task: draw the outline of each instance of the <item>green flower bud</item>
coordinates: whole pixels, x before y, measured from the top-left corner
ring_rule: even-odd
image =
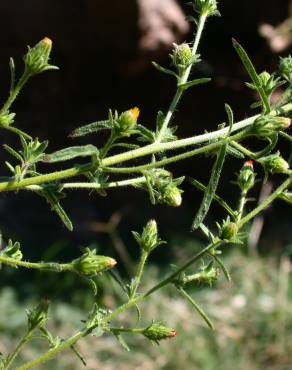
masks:
[[[181,194],[183,191],[177,187],[174,183],[169,183],[165,188],[163,192],[163,201],[167,204],[174,207],[180,206],[182,202],[182,198]]]
[[[292,58],[289,54],[289,56],[284,58],[280,58],[279,69],[280,74],[288,81],[292,81]]]
[[[5,113],[1,115],[0,116],[0,126],[4,126],[6,127],[11,125],[14,121],[15,113]]]
[[[194,10],[198,12],[200,14],[204,14],[207,16],[218,15],[220,14],[217,7],[217,1],[215,0],[194,0],[194,5],[193,3]]]
[[[137,122],[140,112],[139,108],[135,107],[131,109],[124,112],[119,116],[118,121],[118,127],[120,131],[125,133],[130,130],[134,128],[136,126]]]
[[[22,260],[23,256],[23,255],[20,248],[20,243],[18,242],[13,243],[12,240],[9,240],[7,247],[1,252],[1,255],[18,260]],[[16,265],[15,267],[17,267]]]
[[[274,173],[286,173],[289,168],[289,163],[286,161],[284,159],[280,154],[278,151],[277,153],[269,155],[269,156],[259,159],[259,161],[264,167],[267,172]]]
[[[267,116],[263,116],[256,119],[252,127],[252,129],[255,135],[259,138],[267,138],[271,137],[275,135],[275,133],[279,132],[280,130],[288,128],[291,124],[291,119],[286,117],[277,117]]]
[[[27,311],[28,323],[28,330],[30,331],[36,329],[37,327],[41,327],[44,326],[45,322],[47,321],[48,315],[49,302],[47,299],[43,299],[34,309],[30,310]]]
[[[213,263],[210,263],[210,264],[206,266],[202,266],[199,272],[191,275],[187,275],[184,273],[181,274],[178,279],[174,281],[175,285],[179,287],[184,287],[185,285],[194,283],[201,284],[207,284],[211,286],[212,284],[218,280],[218,277],[220,273],[219,269],[213,267]]]
[[[155,323],[153,322],[150,326],[145,329],[142,333],[145,337],[158,343],[161,340],[175,337],[177,333],[176,334],[176,330],[167,327],[159,323]]]
[[[231,222],[229,217],[227,217],[227,219],[223,221],[223,225],[218,228],[220,229],[219,236],[222,240],[229,240],[229,241],[235,238],[237,234],[238,230],[238,227],[236,223],[235,222]]]
[[[251,160],[249,160],[245,162],[239,174],[238,179],[238,184],[240,188],[243,192],[247,192],[254,186],[255,182],[255,175],[253,165],[253,161]]]
[[[24,57],[25,66],[27,73],[31,75],[35,75],[49,69],[58,69],[57,67],[49,64],[49,60],[52,47],[52,40],[46,37],[37,44],[32,48],[29,47],[27,53]]]
[[[116,265],[116,261],[110,257],[104,256],[96,255],[96,250],[91,250],[88,248],[86,248],[86,252],[82,256],[75,260],[71,262],[72,270],[83,276],[88,276],[86,277],[94,276],[101,272],[105,271],[112,268]]]
[[[132,232],[133,235],[136,240],[140,246],[144,251],[149,253],[155,249],[158,246],[165,243],[165,242],[160,239],[158,233],[157,224],[155,220],[150,220],[144,228],[142,233],[140,236],[140,234],[136,232]]]
[[[180,45],[174,44],[174,48],[173,53],[171,57],[175,66],[180,68],[184,68],[188,67],[192,63],[194,59],[192,53],[192,51],[188,44],[184,43]]]

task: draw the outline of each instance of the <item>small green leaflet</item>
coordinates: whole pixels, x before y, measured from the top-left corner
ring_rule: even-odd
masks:
[[[99,153],[98,149],[94,146],[90,144],[87,145],[70,147],[54,152],[55,153],[45,155],[43,159],[44,162],[53,163],[57,162],[66,161],[79,157],[93,156],[96,158],[98,157]]]

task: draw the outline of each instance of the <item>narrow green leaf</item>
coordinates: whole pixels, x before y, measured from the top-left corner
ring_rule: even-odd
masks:
[[[197,79],[181,84],[179,84],[178,87],[184,90],[186,90],[191,87],[194,86],[201,84],[203,84],[207,83],[211,81],[211,78],[199,78],[201,79]]]
[[[268,98],[265,93],[262,87],[260,79],[253,64],[248,55],[242,46],[234,39],[232,39],[232,43],[244,66],[249,75],[258,91],[259,94],[263,103],[264,108],[266,112],[270,112],[270,106]]]
[[[238,159],[244,159],[245,157],[243,153],[237,149],[232,146],[232,142],[230,143],[231,145],[228,145],[227,150],[227,154],[228,154]]]
[[[214,235],[213,234],[205,224],[201,223],[200,226],[199,226],[204,235],[208,238],[207,239],[213,242],[215,239]]]
[[[234,219],[235,217],[235,216],[234,212],[231,207],[227,204],[228,203],[215,193],[213,197],[215,201],[217,201]],[[191,184],[192,184],[199,190],[200,190],[206,193],[207,187],[197,180],[195,179],[191,179]]]
[[[123,337],[121,334],[122,333],[115,332],[117,333],[114,333],[115,336],[118,341],[122,347],[123,348],[127,351],[129,352],[130,350],[129,346],[128,346]]]
[[[192,225],[192,230],[197,229],[204,220],[208,212],[215,194],[216,192],[220,177],[224,162],[226,154],[227,144],[223,144],[220,149],[217,155],[217,158],[212,169],[211,177],[208,185],[205,192],[201,205],[199,209]]]
[[[212,256],[215,260],[222,270],[227,280],[227,281],[231,281],[231,277],[229,272],[223,261],[217,256],[214,254],[212,254]]]
[[[81,146],[79,146],[69,147],[55,152],[51,154],[48,154],[43,157],[43,162],[53,163],[62,161],[66,161],[79,157],[94,156],[98,157],[98,149],[94,146],[90,144],[87,145]]]
[[[166,74],[171,75],[177,78],[178,78],[177,74],[171,70],[165,68],[161,66],[157,63],[156,62],[152,62],[152,65],[159,71]]]
[[[15,86],[15,64],[13,58],[10,58],[9,64],[10,70],[10,92],[12,92],[14,90]]]
[[[3,147],[6,151],[22,163],[23,161],[22,157],[21,156],[21,155],[8,145],[6,144],[4,144]]]
[[[42,190],[36,192],[40,195],[44,197],[51,206],[51,209],[57,213],[61,220],[70,232],[73,230],[73,226],[71,221],[69,217],[65,211],[62,207],[59,201],[66,196],[65,195],[65,194],[61,192],[60,187],[57,185],[47,185],[49,186],[44,186]]]
[[[102,130],[107,130],[112,128],[112,127],[109,120],[102,120],[104,121],[99,121],[88,124],[80,127],[74,130],[69,136],[69,137],[76,138],[74,137],[79,137],[98,132]]]
[[[253,64],[248,55],[242,46],[234,39],[232,39],[232,43],[244,66],[249,75],[257,89],[259,89],[261,86],[260,80],[257,73],[255,68]]]
[[[178,289],[181,294],[192,306],[203,319],[209,327],[210,329],[214,329],[214,326],[212,322],[208,316],[204,311],[194,300],[183,288],[178,288]]]

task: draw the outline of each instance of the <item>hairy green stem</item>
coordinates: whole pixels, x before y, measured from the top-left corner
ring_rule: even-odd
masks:
[[[30,76],[25,70],[14,89],[11,91],[7,100],[2,108],[0,112],[0,115],[2,115],[8,112],[10,107],[17,97],[21,90],[28,80]]]
[[[213,248],[217,248],[219,246],[223,243],[221,240],[217,240],[212,243],[203,249],[189,260],[184,265],[169,276],[143,294],[137,296],[131,299],[122,305],[112,312],[105,316],[103,320],[104,325],[110,322],[120,314],[130,308],[134,306],[138,303],[142,301],[147,297],[155,292],[164,286],[172,282],[174,278],[178,276],[182,272],[191,265],[197,261],[209,251]],[[55,348],[51,349],[46,353],[31,361],[18,368],[17,370],[25,370],[41,364],[49,360],[56,355],[66,349],[68,349],[73,345],[80,339],[84,337],[90,333],[96,326],[89,328],[85,328],[74,335],[65,341]]]
[[[59,272],[70,271],[74,271],[70,263],[65,264],[61,264],[52,262],[37,262],[37,263],[20,260],[0,255],[0,262],[13,267],[22,267],[32,269],[44,270],[49,271]]]
[[[267,208],[269,204],[271,204],[274,200],[278,198],[280,194],[288,188],[292,183],[292,176],[290,176],[287,180],[282,183],[271,195],[267,198],[257,207],[243,218],[241,220],[238,224],[239,227],[241,227],[255,217],[255,216],[266,208]]]
[[[165,117],[162,125],[158,135],[156,139],[156,143],[160,143],[160,142],[167,127],[168,126],[177,106],[183,94],[183,89],[178,86],[176,93],[172,100],[168,111]],[[192,49],[192,56],[196,56],[199,44],[202,34],[207,17],[207,14],[201,14],[199,18],[197,30],[194,42]],[[192,67],[191,63],[185,70],[179,80],[179,84],[181,85],[187,82],[189,78]]]
[[[24,345],[31,340],[32,336],[32,331],[28,331],[22,338],[14,350],[7,358],[4,363],[4,367],[3,370],[8,370],[10,366],[13,362]]]
[[[151,144],[141,148],[132,150],[103,159],[100,164],[101,167],[106,167],[141,157],[159,152],[163,152],[206,142],[219,139],[228,133],[229,127],[220,129],[213,132],[188,138],[165,143]],[[20,181],[6,181],[0,183],[0,192],[20,189],[30,185],[35,185],[42,184],[80,175],[90,171],[95,168],[97,164],[93,162],[82,165],[76,165],[72,168],[51,173],[39,175],[34,177],[24,179]],[[234,132],[252,125],[258,115],[254,116],[241,121],[233,125],[232,133]],[[271,112],[272,115],[282,114],[292,110],[292,104],[287,104],[279,110]]]
[[[140,284],[144,268],[149,254],[145,251],[143,250],[138,266],[135,278],[135,281],[133,290],[132,290],[130,298],[135,297],[137,290]]]

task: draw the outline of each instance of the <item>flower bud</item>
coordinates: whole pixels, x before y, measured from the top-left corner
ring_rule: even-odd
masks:
[[[144,251],[149,253],[155,249],[158,246],[164,243],[166,243],[160,239],[158,233],[157,224],[155,220],[150,220],[144,228],[142,233],[140,236],[140,234],[136,232],[132,232],[133,235],[136,240],[140,246]]]
[[[49,64],[49,60],[52,47],[52,41],[47,36],[32,48],[29,47],[27,53],[24,57],[25,67],[27,72],[31,75],[38,74],[48,69],[56,69],[58,68]]]
[[[82,256],[75,260],[71,262],[72,270],[76,272],[81,275],[89,277],[94,276],[101,272],[105,271],[112,268],[116,265],[116,261],[110,257],[104,256],[96,255],[96,250],[91,250],[88,248],[86,248],[86,252]]]
[[[289,168],[289,163],[286,161],[284,159],[280,154],[278,151],[277,153],[269,155],[269,156],[259,159],[259,161],[264,167],[267,172],[274,173],[286,173]]]
[[[30,310],[27,311],[28,323],[28,330],[30,331],[35,329],[38,327],[43,327],[48,317],[48,314],[49,302],[47,299],[43,299],[34,309]]]
[[[176,330],[167,327],[159,323],[157,323],[153,322],[150,326],[145,329],[142,333],[145,337],[158,343],[161,340],[169,338],[172,338],[176,336]]]
[[[285,58],[280,58],[279,69],[280,74],[288,81],[292,81],[292,57],[290,56],[289,56]]]
[[[183,191],[177,187],[174,183],[170,183],[170,184],[166,186],[163,192],[163,201],[167,204],[174,207],[180,206],[182,202],[182,198],[181,194]]]
[[[238,179],[238,184],[242,192],[247,192],[254,186],[255,182],[255,175],[253,165],[253,161],[251,160],[249,160],[245,162],[239,174]]]
[[[217,7],[217,1],[215,0],[195,0],[193,6],[195,10],[196,11],[200,14],[205,14],[206,16],[217,15],[219,14]]]
[[[291,124],[291,119],[284,117],[263,116],[256,119],[252,127],[252,129],[255,135],[259,138],[268,138],[275,135],[275,133],[279,132],[280,130],[288,128]]]
[[[20,248],[20,243],[18,242],[13,243],[12,240],[9,240],[7,247],[1,252],[1,255],[18,260],[22,260],[23,256],[23,255]]]
[[[119,117],[118,122],[118,126],[120,130],[121,131],[126,133],[128,131],[134,128],[137,122],[140,112],[139,108],[135,107],[122,113]]]
[[[179,45],[175,44],[174,43],[174,48],[173,53],[171,57],[175,66],[178,67],[185,68],[192,64],[194,57],[193,59],[192,51],[188,44],[184,43]]]
[[[235,238],[237,234],[238,230],[238,227],[236,223],[235,222],[231,222],[229,217],[227,217],[227,219],[222,222],[224,223],[220,226],[219,227],[220,232],[219,233],[219,237],[223,240],[229,240],[229,241]]]

